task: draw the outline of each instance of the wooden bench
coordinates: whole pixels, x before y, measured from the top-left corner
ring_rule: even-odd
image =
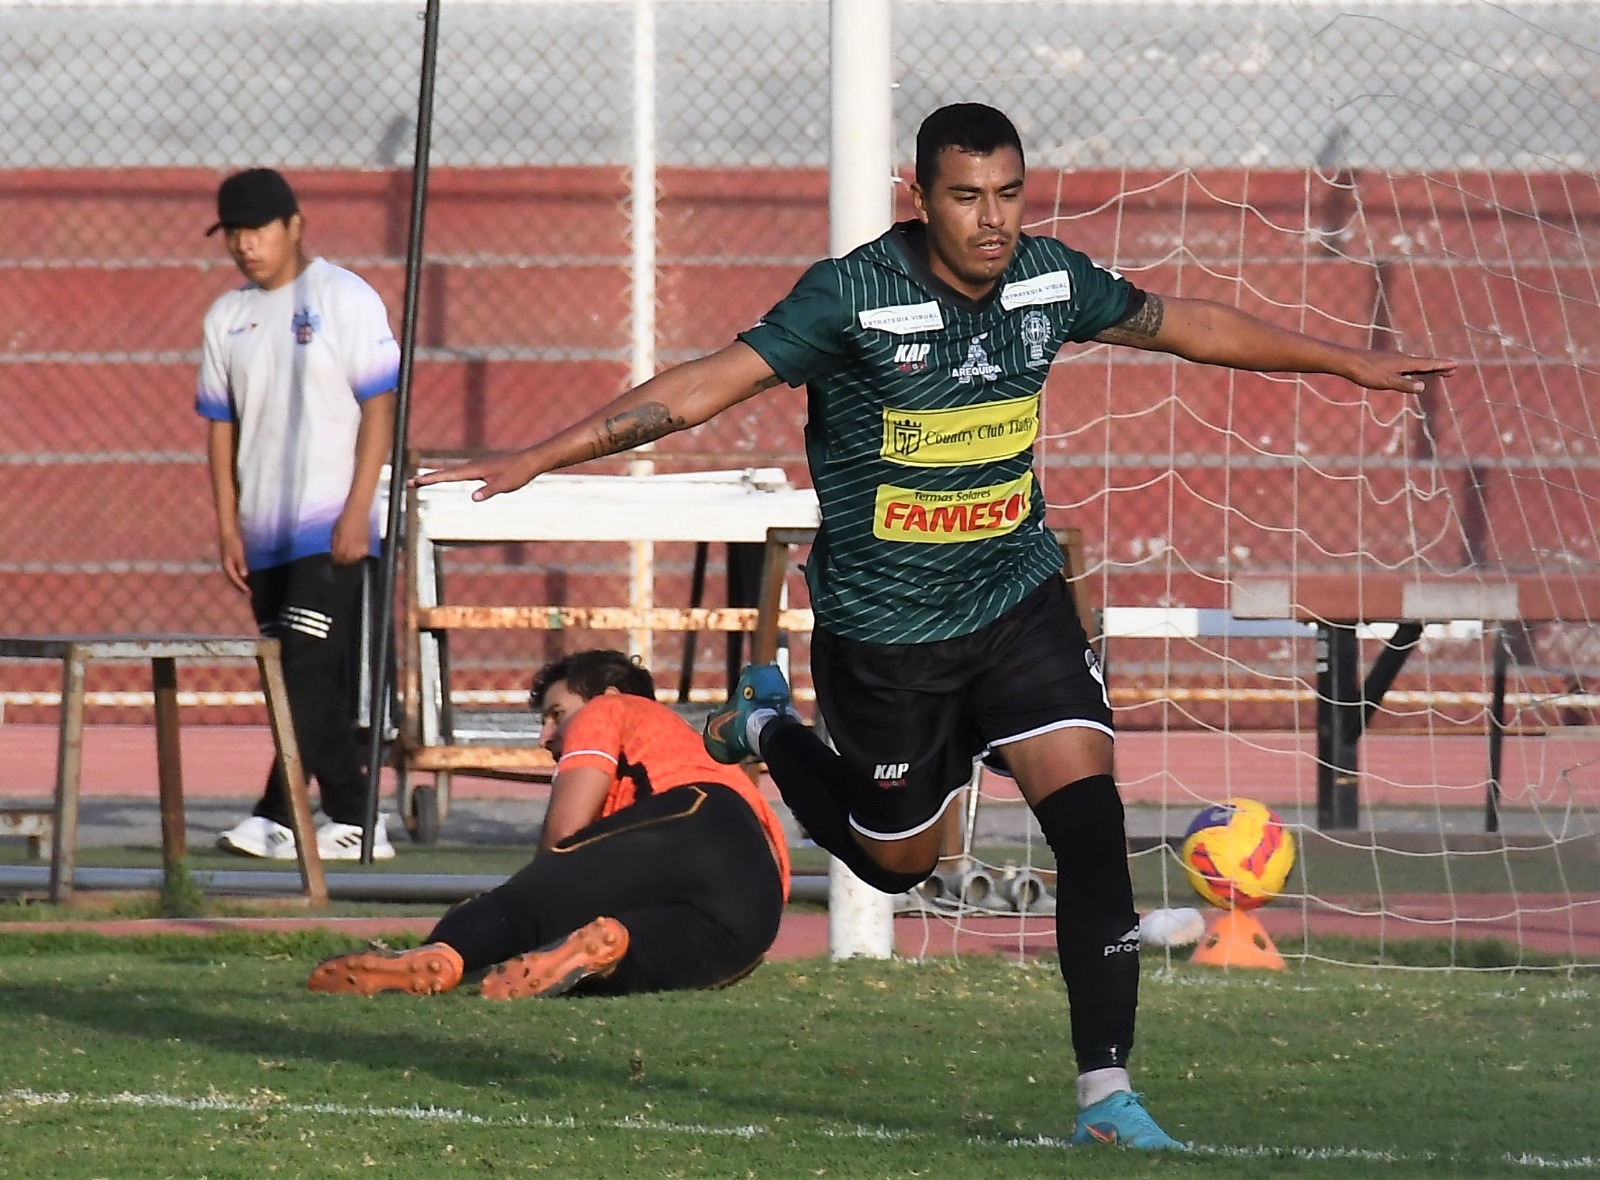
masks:
[[[770,659],[779,629],[805,631],[811,627],[811,611],[777,609],[782,587],[772,588],[770,612],[761,607],[683,608],[653,606],[462,605],[443,602],[442,556],[447,549],[471,545],[561,541],[624,543],[684,542],[761,545],[778,529],[813,530],[819,517],[815,492],[791,486],[781,468],[753,468],[748,470],[636,476],[551,475],[482,503],[471,500],[475,483],[407,487],[406,576],[400,647],[402,719],[396,757],[398,809],[416,839],[429,842],[448,813],[449,783],[456,771],[515,777],[547,777],[553,767],[547,751],[536,745],[476,744],[457,741],[452,711],[447,640],[453,632],[565,630],[757,633],[755,659]],[[432,788],[413,788],[409,776],[414,771],[434,774]],[[413,454],[408,470],[426,466]]]
[[[278,640],[257,637],[160,635],[76,635],[0,636],[0,658],[59,660],[63,670],[51,837],[50,901],[63,904],[71,899],[74,886],[87,667],[92,661],[150,661],[152,671],[164,872],[168,883],[186,854],[186,829],[180,755],[176,665],[178,660],[253,659],[257,663],[274,741],[285,771],[303,890],[311,905],[327,904],[327,887],[312,825],[305,780],[289,711]]]
[[[54,807],[13,806],[0,809],[0,836],[26,839],[29,858],[42,860],[44,843],[52,839],[54,824]]]

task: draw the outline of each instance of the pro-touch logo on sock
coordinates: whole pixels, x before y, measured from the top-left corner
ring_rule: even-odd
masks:
[[[1109,957],[1121,953],[1130,953],[1137,954],[1140,948],[1140,932],[1139,927],[1137,924],[1113,944],[1106,945],[1103,950],[1103,957]]]

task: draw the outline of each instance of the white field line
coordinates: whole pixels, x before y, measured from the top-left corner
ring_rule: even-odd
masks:
[[[415,0],[0,0],[0,8],[74,9],[79,8],[187,8],[200,7],[272,9],[323,8],[415,4]],[[1149,8],[1228,7],[1270,7],[1269,0],[1123,0]],[[1367,0],[1363,7],[1395,8],[1490,7],[1488,0]],[[476,0],[480,3],[503,5],[575,5],[623,8],[630,0]],[[1566,4],[1572,0],[1495,0],[1494,6],[1509,9],[1528,8]],[[1354,7],[1350,0],[1308,0],[1301,7],[1334,8]],[[964,0],[965,6],[977,7],[1016,2],[1012,0]],[[1056,7],[1103,3],[1103,0],[1053,0]],[[904,4],[923,6],[950,4],[950,0],[899,0]],[[726,0],[673,0],[677,3],[712,4]]]
[[[749,1124],[721,1127],[632,1118],[579,1121],[572,1117],[487,1117],[452,1108],[418,1105],[406,1107],[354,1106],[336,1103],[297,1103],[266,1100],[246,1101],[217,1096],[187,1098],[173,1095],[122,1093],[105,1096],[13,1089],[0,1092],[0,1105],[157,1108],[205,1112],[272,1113],[396,1119],[417,1122],[493,1127],[521,1127],[560,1130],[621,1130],[735,1139],[755,1139],[771,1134],[766,1125]],[[1188,1148],[1196,1154],[1226,1159],[1267,1158],[1313,1161],[1356,1161],[1373,1164],[1403,1164],[1426,1162],[1469,1164],[1492,1163],[1509,1167],[1564,1171],[1600,1170],[1600,1156],[1550,1157],[1527,1152],[1504,1154],[1486,1162],[1454,1155],[1349,1147],[1301,1147],[1270,1145],[1220,1145],[1191,1143]],[[824,1138],[911,1142],[922,1137],[912,1132],[859,1125],[822,1128],[812,1133]],[[1010,1149],[1071,1149],[1067,1139],[1039,1136],[996,1140],[974,1138],[971,1142]],[[800,1127],[786,1126],[781,1134],[789,1137],[805,1133]]]
[[[1298,1147],[1271,1145],[1214,1145],[1191,1143],[1188,1150],[1198,1155],[1227,1159],[1266,1158],[1308,1161],[1356,1161],[1375,1164],[1406,1164],[1418,1162],[1439,1162],[1461,1164],[1481,1163],[1464,1157],[1424,1151],[1411,1153],[1378,1149],[1343,1147]],[[1508,1153],[1488,1161],[1499,1165],[1565,1171],[1600,1170],[1600,1155],[1571,1158],[1548,1157],[1526,1152],[1516,1154]],[[1006,1147],[1070,1148],[1068,1140],[1050,1137],[1005,1140]]]

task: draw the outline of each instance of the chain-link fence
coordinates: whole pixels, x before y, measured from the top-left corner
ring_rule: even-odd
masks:
[[[1156,291],[1213,296],[1334,339],[1456,354],[1470,369],[1417,404],[1360,396],[1350,387],[1229,375],[1090,348],[1063,357],[1050,376],[1040,478],[1060,521],[1084,528],[1098,601],[1108,606],[1218,606],[1231,573],[1373,565],[1587,572],[1596,564],[1596,259],[1600,257],[1600,20],[1591,4],[899,2],[894,10],[897,154],[908,165],[917,122],[939,103],[977,98],[1008,110],[1029,147],[1031,218]],[[238,276],[206,229],[219,177],[243,165],[281,167],[299,190],[311,249],[365,276],[400,314],[422,24],[416,3],[27,4],[0,2],[0,316],[0,446],[11,489],[0,535],[4,631],[247,631],[248,611],[217,574],[202,424],[191,410],[202,313]],[[827,246],[828,20],[826,0],[584,0],[446,4],[442,20],[411,441],[431,451],[519,445],[605,401],[631,380],[634,237],[647,218],[655,234],[655,363],[667,365],[721,346],[768,307]],[[630,559],[620,546],[504,545],[452,558],[452,592],[467,602],[626,603]],[[778,390],[659,448],[661,470],[779,465],[804,483],[803,394]],[[541,635],[461,644],[452,654],[462,687],[512,688],[564,638]],[[1117,648],[1132,687],[1169,690],[1185,663],[1131,641]],[[1298,660],[1265,645],[1195,666],[1196,684],[1243,666],[1269,686]],[[657,604],[688,601],[693,547],[661,545],[655,554]],[[0,668],[11,717],[50,697],[52,671]],[[1584,628],[1540,632],[1565,677],[1592,665]],[[635,62],[654,72],[654,122],[635,125]],[[635,185],[641,133],[659,167],[654,194]],[[241,687],[225,669],[186,675],[192,692]],[[653,655],[668,682],[682,652],[662,638]],[[722,656],[702,643],[703,680],[720,679]],[[112,669],[90,687],[135,690]]]

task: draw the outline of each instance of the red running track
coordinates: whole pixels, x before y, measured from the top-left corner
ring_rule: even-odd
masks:
[[[1313,805],[1316,797],[1315,733],[1134,732],[1118,738],[1118,769],[1124,797],[1131,804],[1167,804],[1184,810],[1234,793],[1275,806]],[[1362,741],[1362,800],[1377,807],[1481,808],[1487,774],[1487,740],[1482,736],[1430,738],[1373,733]],[[1600,727],[1551,728],[1542,735],[1505,739],[1501,797],[1506,808],[1600,810]],[[193,725],[182,730],[182,761],[186,793],[192,797],[255,797],[271,757],[271,737],[265,727]],[[96,726],[85,731],[81,788],[85,796],[156,796],[154,731],[146,726]],[[53,789],[57,732],[51,725],[0,725],[0,800],[19,802],[49,796]],[[451,790],[457,798],[521,798],[543,787],[457,775]],[[1016,800],[1015,788],[1008,780],[988,774],[984,797]]]

